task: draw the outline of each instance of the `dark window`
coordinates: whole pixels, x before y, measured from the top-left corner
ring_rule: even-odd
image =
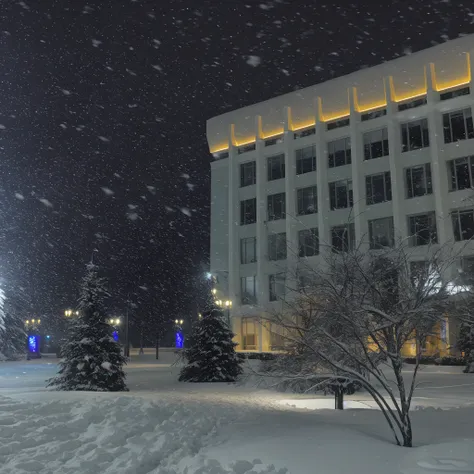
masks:
[[[256,222],[256,198],[245,200],[240,202],[240,224],[243,225],[252,224]]]
[[[329,131],[335,129],[344,127],[349,126],[350,122],[350,119],[348,118],[344,118],[346,119],[342,119],[334,121],[327,123],[327,130]]]
[[[268,181],[270,181],[285,178],[285,157],[283,153],[278,155],[272,156],[267,158],[267,163]]]
[[[369,229],[370,249],[380,249],[386,247],[393,247],[394,243],[394,232],[393,217],[389,217],[385,218],[377,219],[369,221]]]
[[[331,210],[347,208],[353,206],[353,197],[352,180],[340,180],[340,181],[329,183],[330,202]]]
[[[286,277],[285,272],[269,275],[269,301],[276,301],[285,298]]]
[[[461,284],[465,285],[474,286],[474,256],[469,256],[467,257],[463,257],[461,258],[459,271],[460,275],[459,279]]]
[[[244,350],[256,350],[257,346],[257,340],[256,321],[252,318],[242,318],[242,346]]]
[[[287,258],[287,249],[286,234],[284,231],[283,233],[271,234],[268,237],[268,259],[274,261],[279,260],[283,260]]]
[[[257,300],[256,283],[256,276],[251,276],[247,277],[241,277],[241,300],[242,304],[255,304]]]
[[[468,240],[474,237],[474,210],[471,209],[467,210],[457,210],[452,212],[452,220],[454,236],[455,240],[458,241]]]
[[[317,190],[316,186],[306,187],[308,188],[297,189],[297,215],[303,215],[317,213]]]
[[[364,159],[367,160],[378,158],[389,154],[389,150],[388,135],[387,128],[383,128],[381,129],[375,130],[364,133],[363,137],[364,147]]]
[[[472,188],[474,184],[474,156],[470,156],[449,161],[448,164],[451,176],[451,189],[452,191],[465,189]]]
[[[470,94],[470,89],[468,86],[462,88],[445,92],[440,93],[440,101],[442,101],[450,99],[461,96],[468,95]]]
[[[402,124],[401,126],[402,142],[402,152],[410,151],[415,150],[429,146],[429,139],[428,122],[426,118]]]
[[[242,154],[247,152],[254,151],[256,148],[256,143],[254,142],[249,144],[248,144],[238,147],[237,152],[238,150],[238,154]]]
[[[405,170],[407,198],[417,197],[429,194],[432,194],[432,187],[431,168],[430,163],[426,163],[426,164],[418,166],[410,167]]]
[[[296,157],[296,174],[306,174],[304,173],[312,172],[316,170],[316,150],[314,145],[297,150],[295,151]]]
[[[333,252],[346,252],[355,248],[355,229],[353,223],[346,225],[338,226],[331,228],[331,238],[332,248]]]
[[[277,137],[273,137],[265,140],[264,145],[265,143],[265,147],[272,146],[276,144],[284,142],[283,141],[283,136],[279,136]]]
[[[366,201],[367,205],[370,205],[383,202],[392,201],[391,178],[390,172],[384,172],[377,174],[366,176]]]
[[[294,139],[296,139],[303,138],[308,136],[313,135],[317,132],[316,131],[315,127],[310,127],[312,128],[307,128],[303,130],[295,132],[294,133]]]
[[[257,261],[256,254],[256,237],[251,237],[247,238],[241,238],[241,263],[244,264],[253,263]]]
[[[425,96],[426,97],[421,97],[398,105],[398,110],[401,111],[419,107],[427,104],[427,97]]]
[[[319,243],[318,228],[311,228],[309,229],[300,230],[298,234],[299,246],[299,257],[309,257],[314,256],[319,254]]]
[[[329,168],[337,167],[349,164],[351,164],[351,145],[349,137],[345,137],[328,143],[328,160]]]
[[[267,199],[267,205],[268,219],[269,221],[281,219],[285,218],[286,207],[285,200],[285,193],[277,193],[279,194],[269,195]]]
[[[465,109],[447,113],[443,115],[444,139],[445,143],[450,143],[467,139],[471,139],[474,138],[474,130],[471,109],[470,107]]]
[[[368,112],[361,114],[361,120],[362,122],[367,121],[381,117],[385,116],[387,114],[387,110],[385,109],[381,109],[374,111]]]
[[[437,243],[437,230],[435,214],[434,212],[430,212],[430,213],[413,216],[409,216],[409,226],[411,246],[419,246]]]
[[[241,187],[252,185],[256,184],[256,164],[255,160],[250,162],[244,163],[240,165],[240,175]]]

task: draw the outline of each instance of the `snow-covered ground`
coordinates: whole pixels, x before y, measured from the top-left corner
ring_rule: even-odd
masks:
[[[331,398],[283,394],[251,387],[222,384],[185,384],[177,382],[178,368],[171,365],[171,354],[163,353],[158,363],[150,356],[134,359],[127,370],[130,393],[98,393],[51,392],[44,388],[44,380],[56,372],[56,360],[46,360],[0,364],[0,473],[80,474],[84,473],[119,474],[246,474],[267,473],[317,474],[362,473],[474,473],[474,376],[460,373],[460,368],[443,368],[427,367],[422,371],[413,414],[415,449],[406,449],[395,446],[380,411],[363,408],[371,407],[370,398],[363,394],[348,397],[345,412],[334,412]]]

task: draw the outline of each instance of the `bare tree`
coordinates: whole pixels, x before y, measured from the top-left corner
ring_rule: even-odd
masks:
[[[282,310],[269,315],[269,319],[283,328],[287,344],[287,354],[279,359],[271,375],[281,377],[288,383],[310,383],[315,387],[322,383],[358,383],[370,394],[383,413],[398,445],[412,447],[412,427],[409,410],[416,384],[416,378],[425,341],[441,318],[448,303],[447,285],[442,277],[450,263],[441,250],[429,249],[423,262],[413,265],[406,246],[401,244],[391,248],[385,248],[369,253],[358,250],[326,254],[323,264],[317,268],[305,266],[306,284],[294,289],[283,301]],[[404,348],[411,343],[415,356],[415,364],[411,380],[407,383],[402,374]]]

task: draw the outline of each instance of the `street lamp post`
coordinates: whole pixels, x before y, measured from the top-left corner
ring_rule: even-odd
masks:
[[[176,330],[176,348],[184,349],[184,336],[182,328],[184,321],[183,319],[177,319],[175,320]]]
[[[31,359],[32,354],[34,354],[35,358],[41,358],[40,345],[40,339],[39,334],[33,334],[33,330],[34,331],[38,332],[39,326],[41,323],[41,319],[32,318],[25,321],[25,325],[27,332],[27,360]]]

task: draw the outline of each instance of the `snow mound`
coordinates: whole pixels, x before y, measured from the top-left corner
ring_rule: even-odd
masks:
[[[222,423],[222,407],[211,408],[192,403],[166,402],[152,403],[138,398],[111,394],[81,394],[81,400],[77,399],[74,392],[66,392],[61,399],[56,392],[53,400],[43,403],[31,403],[0,396],[0,474],[24,474],[34,472],[40,474],[123,474],[128,473],[147,474],[284,474],[288,471],[264,465],[259,460],[249,461],[241,460],[224,466],[218,461],[198,453],[211,442]],[[238,414],[237,410],[232,417],[226,417],[229,423]],[[224,409],[229,416],[229,406]]]

